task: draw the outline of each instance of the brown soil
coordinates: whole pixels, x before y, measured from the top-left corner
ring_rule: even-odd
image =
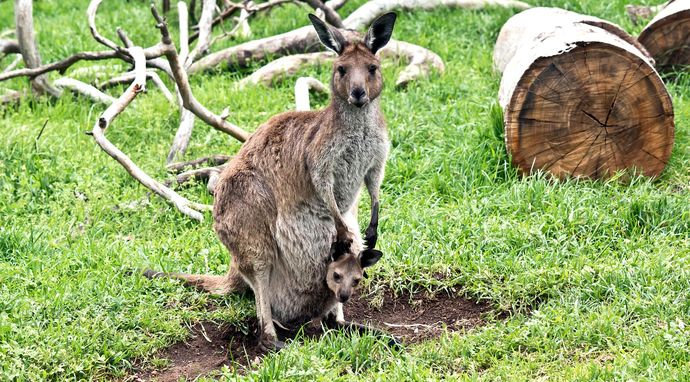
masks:
[[[437,337],[445,331],[457,331],[478,326],[483,323],[482,314],[489,310],[488,305],[476,303],[461,297],[439,294],[434,296],[423,294],[403,294],[394,298],[390,291],[385,291],[381,308],[373,308],[365,297],[356,296],[345,305],[346,318],[354,322],[367,324],[385,331],[399,338],[406,344],[413,343]],[[140,368],[131,379],[141,381],[153,380],[162,382],[176,381],[183,377],[190,379],[218,370],[225,365],[240,371],[260,362],[262,354],[257,348],[256,334],[257,324],[256,318],[252,318],[244,323],[245,328],[208,322],[197,323],[192,329],[192,336],[186,341],[177,343],[159,352],[158,357],[169,360],[169,366],[163,370],[156,370]],[[318,337],[322,332],[318,323],[312,323],[303,331],[307,337]],[[290,338],[290,334],[278,332],[280,338]]]

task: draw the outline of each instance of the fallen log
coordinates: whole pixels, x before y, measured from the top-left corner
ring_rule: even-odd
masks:
[[[674,120],[671,99],[649,56],[635,44],[632,38],[615,25],[599,19],[553,8],[534,8],[514,16],[501,29],[494,52],[494,64],[503,74],[499,94],[499,102],[504,111],[505,140],[514,165],[524,174],[540,169],[560,178],[572,177],[601,178],[612,176],[617,171],[631,169],[648,176],[659,176],[669,159],[674,140]]]
[[[684,66],[690,64],[690,1],[675,0],[667,3],[643,30],[638,38],[639,42],[643,45],[655,59],[657,67],[660,71],[665,71],[677,66]]]

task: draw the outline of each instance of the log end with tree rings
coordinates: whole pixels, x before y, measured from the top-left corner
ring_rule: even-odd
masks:
[[[644,29],[638,38],[639,42],[645,47],[654,58],[658,69],[663,71],[672,69],[678,66],[685,66],[690,65],[690,1],[684,0],[676,0],[667,4],[652,20]]]
[[[580,177],[596,179],[609,177],[620,171],[627,170],[653,177],[661,173],[669,159],[674,141],[674,119],[671,99],[664,85],[647,56],[633,45],[604,29],[589,24],[569,21],[535,35],[536,39],[523,41],[504,69],[499,98],[504,114],[506,144],[514,165],[525,175],[541,169],[559,178]]]

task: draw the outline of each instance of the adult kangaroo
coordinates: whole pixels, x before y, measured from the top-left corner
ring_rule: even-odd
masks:
[[[374,249],[377,239],[379,195],[389,145],[385,123],[378,104],[383,85],[379,59],[375,55],[390,39],[396,18],[396,13],[388,13],[375,20],[362,41],[347,41],[337,29],[329,26],[314,15],[309,16],[321,42],[337,54],[331,79],[332,98],[330,104],[321,111],[288,112],[275,116],[257,129],[220,176],[215,189],[214,228],[220,240],[233,255],[228,275],[223,276],[170,274],[211,292],[224,293],[251,288],[255,295],[260,334],[259,346],[266,351],[284,346],[276,337],[274,320],[284,325],[304,322],[319,317],[345,325],[342,305],[350,296],[352,288],[361,277],[361,269],[376,262],[382,254]],[[372,206],[370,222],[365,234],[367,249],[363,250],[356,213],[358,196],[363,184],[367,187]],[[335,266],[329,273],[329,265],[345,261],[359,265],[360,270],[351,268],[344,278]]]

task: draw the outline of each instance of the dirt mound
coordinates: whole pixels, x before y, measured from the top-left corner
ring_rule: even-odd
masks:
[[[418,294],[414,295],[404,294],[394,298],[390,291],[386,291],[383,296],[381,309],[373,308],[366,299],[357,295],[345,305],[346,319],[359,323],[364,323],[383,330],[402,339],[403,343],[413,343],[440,336],[445,330],[454,331],[475,327],[484,323],[481,315],[489,310],[488,306],[470,301],[461,297],[440,294],[433,296]],[[186,341],[177,343],[161,351],[157,357],[170,360],[170,366],[163,370],[140,369],[131,379],[135,380],[176,381],[182,377],[192,379],[219,369],[225,365],[242,369],[259,362],[262,355],[257,348],[256,334],[257,324],[256,318],[251,318],[240,327],[206,322],[197,323],[192,329],[192,336]],[[318,337],[322,332],[318,324],[311,324],[304,330],[305,336]],[[288,333],[279,333],[279,337],[290,337]]]

